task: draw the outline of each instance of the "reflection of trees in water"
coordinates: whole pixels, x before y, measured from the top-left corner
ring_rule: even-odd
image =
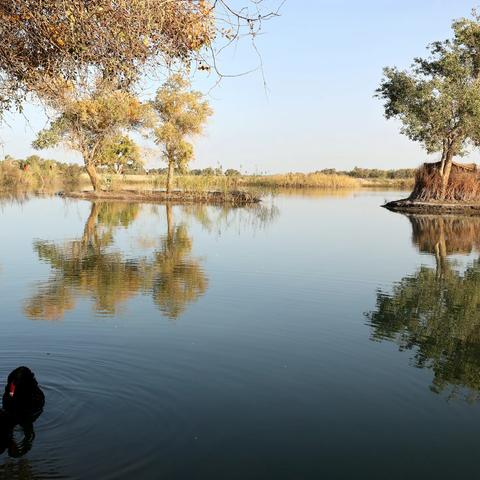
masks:
[[[480,217],[470,216],[444,216],[410,215],[408,217],[412,226],[412,238],[413,242],[421,252],[434,254],[438,260],[445,260],[448,255],[453,254],[470,254],[473,250],[480,251]]]
[[[190,258],[192,247],[192,242],[185,225],[173,227],[171,206],[167,206],[167,222],[168,226],[167,235],[162,241],[160,249],[155,252],[153,262],[145,269],[150,282],[154,300],[156,304],[164,314],[171,318],[176,318],[184,311],[187,304],[192,302],[207,290],[208,282],[204,272],[198,262]]]
[[[255,231],[265,228],[275,221],[279,214],[279,209],[273,204],[267,205],[259,203],[240,207],[222,206],[209,207],[204,205],[186,205],[182,207],[182,211],[189,217],[193,218],[201,224],[204,229],[210,232],[215,230],[220,233],[224,230],[235,227],[240,231],[244,230]]]
[[[54,319],[61,318],[66,311],[74,308],[77,297],[82,296],[94,299],[95,311],[107,314],[114,314],[122,302],[141,293],[149,293],[164,314],[172,318],[178,317],[184,310],[187,304],[193,302],[206,291],[208,283],[206,276],[197,260],[191,257],[192,244],[185,225],[174,226],[171,207],[167,206],[167,234],[161,240],[159,249],[155,251],[152,258],[127,259],[121,252],[111,250],[115,229],[121,226],[126,227],[138,216],[139,204],[107,203],[93,203],[81,239],[60,244],[46,241],[38,241],[34,243],[34,248],[42,262],[49,264],[53,270],[53,275],[48,281],[40,285],[36,294],[25,303],[25,312],[31,318]]]
[[[480,384],[480,260],[475,260],[462,272],[456,271],[448,257],[451,253],[469,253],[480,245],[480,219],[473,217],[458,217],[412,216],[413,240],[421,251],[431,253],[436,256],[436,268],[423,266],[411,276],[406,276],[394,285],[392,293],[378,291],[375,311],[367,314],[372,327],[372,339],[395,341],[401,350],[414,350],[413,363],[415,367],[432,369],[434,375],[432,389],[436,392],[448,392],[452,397],[461,396],[471,400],[479,398]]]

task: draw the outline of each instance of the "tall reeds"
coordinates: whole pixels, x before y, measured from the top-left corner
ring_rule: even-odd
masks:
[[[444,197],[442,194],[442,184],[439,172],[435,169],[429,168],[424,165],[417,170],[414,189],[410,197],[412,199],[427,201],[430,200],[447,200],[452,201],[473,202],[480,201],[480,173],[477,171],[467,171],[453,167],[450,176],[446,191]]]

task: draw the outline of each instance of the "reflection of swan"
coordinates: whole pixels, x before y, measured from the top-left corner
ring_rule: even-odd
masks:
[[[372,339],[376,341],[392,341],[398,344],[400,350],[414,351],[412,359],[414,367],[432,369],[434,376],[431,388],[437,393],[448,392],[451,397],[462,397],[469,400],[480,398],[480,263],[478,259],[470,263],[463,272],[456,270],[447,256],[453,253],[468,253],[479,247],[480,217],[460,217],[410,216],[414,242],[422,252],[428,252],[435,256],[437,264],[434,268],[423,266],[413,273],[396,282],[390,292],[378,291],[375,309],[367,314],[372,330]]]
[[[0,429],[0,454],[2,454],[6,451],[8,452],[8,456],[14,458],[19,458],[24,456],[31,450],[35,436],[34,428],[32,422],[20,424],[14,427],[5,428],[4,424]],[[19,430],[21,433],[21,439],[19,440],[15,437]]]

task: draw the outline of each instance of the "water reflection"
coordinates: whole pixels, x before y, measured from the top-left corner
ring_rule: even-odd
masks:
[[[194,301],[207,291],[208,280],[199,260],[192,257],[192,242],[185,224],[175,225],[171,206],[166,205],[167,233],[160,240],[160,247],[149,257],[127,258],[123,252],[113,248],[115,232],[120,227],[128,227],[137,217],[141,206],[137,204],[97,202],[93,203],[81,238],[66,242],[35,241],[33,246],[40,260],[52,267],[52,276],[38,286],[35,294],[24,303],[25,314],[30,318],[52,320],[61,319],[66,311],[74,309],[79,297],[93,299],[95,312],[112,315],[118,311],[119,306],[132,297],[141,294],[149,294],[162,312],[170,318],[177,318],[185,309],[188,304]]]
[[[15,429],[6,429],[0,433],[0,455],[8,451],[8,456],[12,458],[20,458],[27,454],[31,450],[35,436],[34,428],[32,422],[16,425]]]
[[[185,224],[174,227],[172,207],[167,204],[167,235],[162,239],[160,249],[155,252],[153,262],[143,265],[144,274],[146,283],[152,291],[154,302],[163,313],[171,318],[177,318],[185,309],[186,305],[194,301],[207,290],[208,280],[199,262],[191,258],[192,243]]]
[[[476,400],[480,397],[480,260],[476,259],[464,269],[459,269],[454,260],[448,257],[453,254],[467,254],[478,250],[480,243],[480,217],[430,216],[410,216],[414,243],[421,252],[432,254],[436,260],[435,267],[422,266],[413,274],[405,277],[395,284],[392,292],[377,291],[376,309],[367,314],[371,324],[373,341],[389,340],[396,342],[400,349],[414,352],[412,359],[414,367],[432,369],[434,376],[431,389],[437,393],[444,392],[447,396]]]
[[[244,230],[251,232],[255,232],[264,229],[276,220],[279,215],[279,210],[277,206],[272,203],[270,204],[255,204],[242,207],[232,207],[228,206],[218,207],[207,207],[204,205],[196,205],[194,204],[182,206],[182,210],[185,215],[198,221],[206,231],[211,232],[216,231],[220,236],[224,229],[237,228],[239,233]]]

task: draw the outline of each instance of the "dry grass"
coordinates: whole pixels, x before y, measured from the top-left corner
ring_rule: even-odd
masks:
[[[360,187],[360,183],[357,179],[344,175],[313,173],[308,174],[298,173],[287,173],[287,174],[252,176],[240,177],[243,184],[249,186],[253,186],[273,188],[304,188],[339,189],[354,189]]]
[[[361,184],[358,180],[345,175],[331,175],[315,173],[309,174],[295,173],[278,175],[253,175],[236,177],[208,175],[177,175],[174,179],[174,188],[183,191],[200,191],[205,192],[214,190],[223,192],[234,191],[244,188],[268,189],[283,188],[293,188],[297,189],[312,188],[334,190],[359,188]],[[141,191],[164,189],[166,184],[166,175],[103,175],[103,185],[109,190],[118,190],[135,188]],[[88,177],[82,174],[82,182],[88,183]]]
[[[59,170],[56,166],[52,165],[52,168],[46,168],[41,164],[35,163],[29,166],[28,170],[22,170],[16,162],[8,161],[0,161],[0,190],[4,192],[15,191],[21,192],[24,191],[50,192],[56,189],[66,188],[69,186],[75,186],[78,181],[77,169],[73,168],[68,168],[63,171]]]
[[[388,189],[407,190],[411,191],[414,187],[415,183],[414,177],[406,179],[380,179],[360,179],[361,187],[371,188]]]
[[[28,190],[34,187],[35,182],[31,174],[21,171],[18,166],[11,162],[5,161],[0,163],[0,188],[3,190]]]
[[[442,184],[440,175],[437,170],[423,166],[418,169],[416,176],[414,189],[410,197],[411,199],[427,201],[430,200],[442,200],[468,202],[475,202],[480,201],[480,174],[477,172],[468,172],[453,168],[452,169],[446,191],[445,197],[442,197]]]

